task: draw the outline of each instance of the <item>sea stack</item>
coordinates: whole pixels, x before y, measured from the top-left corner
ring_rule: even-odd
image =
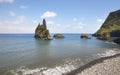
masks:
[[[39,23],[36,29],[35,28],[35,33],[34,37],[37,39],[50,40],[51,39],[49,31],[47,28],[46,21],[44,18],[42,24]]]

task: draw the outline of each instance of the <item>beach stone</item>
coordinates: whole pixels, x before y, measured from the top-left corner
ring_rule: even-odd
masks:
[[[76,74],[77,75],[120,75],[120,56],[117,57],[105,60],[102,62],[94,65],[88,68],[87,68],[80,73]]]

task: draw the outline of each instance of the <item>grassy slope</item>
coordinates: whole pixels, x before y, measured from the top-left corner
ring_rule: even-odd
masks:
[[[120,10],[113,12],[110,13],[105,21],[101,27],[96,33],[104,34],[105,33],[109,33],[116,30],[120,30]]]
[[[120,26],[114,25],[116,26],[111,26],[110,28],[106,29],[107,28],[102,28],[97,31],[97,33],[103,34],[104,33],[108,33],[116,30],[120,30]]]

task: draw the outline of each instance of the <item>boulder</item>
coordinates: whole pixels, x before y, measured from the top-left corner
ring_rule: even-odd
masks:
[[[81,36],[82,40],[83,38],[88,39],[92,39],[87,35],[89,34],[82,34]]]
[[[112,41],[120,45],[120,38],[116,39]]]
[[[64,38],[64,35],[62,34],[56,34],[52,37],[57,38]]]

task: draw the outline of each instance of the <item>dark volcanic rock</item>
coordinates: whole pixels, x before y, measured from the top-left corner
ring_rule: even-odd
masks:
[[[87,35],[89,34],[83,34],[82,33],[81,38],[90,39],[92,39]]]
[[[101,36],[96,39],[104,40],[108,40],[110,36],[110,34],[108,33],[103,33],[102,36]]]
[[[47,28],[45,19],[43,19],[43,22],[40,26],[40,23],[37,27],[35,31],[35,36],[33,37],[40,39],[50,40],[51,39],[49,31]]]
[[[120,37],[120,30],[118,30],[110,32],[110,36],[113,37]]]
[[[96,37],[100,37],[101,35],[97,33],[98,34],[94,33],[96,34],[92,34],[92,36]]]
[[[120,45],[120,38],[116,39],[112,41]]]
[[[64,35],[62,34],[56,34],[52,37],[57,38],[64,38]]]

